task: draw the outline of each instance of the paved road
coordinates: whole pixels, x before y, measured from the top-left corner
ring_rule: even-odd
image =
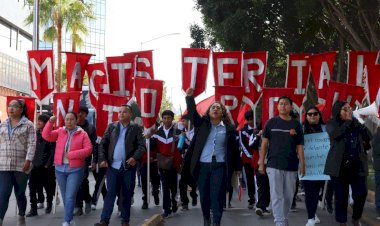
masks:
[[[272,216],[262,217],[258,217],[253,210],[247,210],[246,192],[243,196],[243,201],[239,201],[234,197],[231,205],[235,208],[227,209],[224,213],[222,221],[222,225],[231,226],[250,226],[254,225],[261,226],[272,226],[274,225]],[[180,211],[165,220],[165,226],[194,226],[203,225],[203,219],[199,204],[195,207],[190,206],[188,211]],[[150,204],[150,208],[147,210],[142,210],[141,207],[142,203],[141,198],[141,188],[136,187],[135,192],[135,202],[131,210],[131,225],[135,226],[143,224],[145,220],[149,219],[153,214],[160,214],[162,210],[161,206],[155,206],[154,204]],[[27,226],[61,226],[63,219],[63,206],[62,204],[57,207],[57,214],[45,214],[43,210],[39,210],[39,216],[31,218],[27,218]],[[73,218],[77,226],[91,226],[99,220],[103,203],[102,198],[100,198],[96,211],[92,211],[90,214]],[[307,215],[303,201],[297,203],[298,211],[295,213],[291,213],[289,217],[289,222],[291,226],[305,226],[307,219]],[[4,226],[15,226],[16,224],[15,206],[16,204],[14,196],[12,195],[8,211],[4,220]],[[318,215],[321,221],[321,226],[326,225],[326,226],[337,225],[332,214],[331,216],[325,211],[318,209]],[[120,225],[120,222],[117,216],[116,207],[114,211],[110,226]],[[90,188],[93,189],[94,182],[91,175]]]

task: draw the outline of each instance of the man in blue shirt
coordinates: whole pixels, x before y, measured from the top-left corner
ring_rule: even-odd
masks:
[[[99,157],[100,167],[108,167],[107,174],[107,184],[108,192],[105,199],[100,222],[95,224],[94,226],[104,226],[108,225],[112,214],[115,200],[117,194],[121,188],[123,198],[122,203],[121,220],[122,226],[129,226],[131,201],[135,185],[136,169],[136,163],[143,155],[146,150],[142,130],[138,125],[131,122],[132,114],[132,109],[130,105],[122,105],[119,109],[119,121],[110,124],[105,133],[99,146]]]

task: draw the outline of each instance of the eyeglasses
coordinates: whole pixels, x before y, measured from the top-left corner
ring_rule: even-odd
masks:
[[[346,112],[352,111],[352,108],[350,107],[344,107],[340,110],[342,110]]]
[[[310,112],[306,114],[308,115],[306,116],[311,116],[309,117],[313,116],[317,116],[320,114],[317,112]]]
[[[8,108],[22,108],[18,105],[14,104],[12,105],[8,105]]]

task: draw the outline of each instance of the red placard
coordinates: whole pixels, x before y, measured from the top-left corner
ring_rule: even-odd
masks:
[[[122,55],[129,57],[133,57],[135,60],[134,76],[139,77],[149,79],[154,79],[153,61],[152,50],[147,50],[149,51],[141,51],[135,52],[125,53]]]
[[[347,78],[348,84],[360,86],[364,86],[365,78],[362,76],[366,74],[365,69],[366,67],[371,66],[376,64],[378,60],[378,53],[380,52],[374,51],[349,51],[348,54],[348,63]]]
[[[243,87],[225,86],[216,86],[215,89],[215,100],[220,102],[226,107],[228,116],[230,117],[231,122],[236,123],[238,115],[242,101],[244,91]]]
[[[127,104],[130,98],[125,96],[118,96],[110,94],[100,93],[99,94],[98,102],[96,110],[97,115],[96,122],[96,131],[98,136],[102,137],[107,127],[111,122],[118,121],[118,115],[119,107],[123,104]]]
[[[136,95],[137,103],[139,106],[141,113],[141,117],[145,128],[150,129],[155,123],[161,106],[163,87],[163,81],[156,80],[152,80],[140,78],[136,78],[135,84],[136,90]]]
[[[54,93],[53,98],[53,102],[54,102],[53,106],[53,110],[54,114],[57,118],[56,125],[60,127],[64,126],[64,119],[66,115],[66,113],[70,112],[74,112],[78,113],[79,108],[80,104],[80,100],[81,92],[63,92],[59,93]]]
[[[93,108],[96,108],[98,99],[98,93],[102,92],[103,93],[109,93],[109,88],[105,70],[104,63],[96,63],[94,64],[89,64],[87,67],[87,71],[89,79],[89,89],[90,101]]]
[[[248,104],[253,108],[259,100],[262,94],[262,90],[264,86],[266,72],[267,64],[267,59],[268,55],[266,50],[261,52],[252,52],[243,54],[243,84],[245,92],[243,97],[243,101]]]
[[[209,60],[210,50],[206,49],[202,49],[182,48],[182,88],[184,92],[189,88],[194,88],[194,97],[196,97],[201,93],[205,91],[206,87],[207,76]]]
[[[26,105],[27,109],[27,117],[29,120],[33,122],[34,121],[35,109],[36,111],[35,101],[36,99],[32,97],[18,96],[7,96],[7,101],[6,99],[7,107],[11,101],[15,99],[19,99],[23,100]]]
[[[295,94],[301,94],[306,95],[307,88],[309,79],[310,69],[308,58],[311,54],[290,54],[288,55],[287,66],[287,72],[286,79],[285,88],[294,88],[295,90]]]
[[[120,96],[127,96],[131,97],[133,90],[133,83],[132,79],[134,72],[134,67],[135,55],[129,55],[126,56],[107,57],[107,69],[110,92],[112,94]]]
[[[66,67],[67,87],[67,91],[71,92],[72,91],[82,91],[83,78],[85,73],[85,71],[92,54],[84,53],[79,53],[65,52],[66,56]]]
[[[30,79],[30,85],[33,97],[36,97],[38,105],[49,104],[49,100],[54,90],[55,79],[54,78],[54,59],[52,50],[33,50],[31,51],[27,51],[28,56],[28,60]]]
[[[332,76],[333,68],[334,63],[336,55],[336,52],[327,52],[325,53],[317,54],[309,56],[309,62],[311,66],[311,70],[315,86],[316,86],[318,97],[318,102],[320,103],[324,103],[326,99],[328,84]]]
[[[365,84],[365,89],[367,92],[367,100],[368,98],[370,104],[376,101],[378,107],[380,107],[380,65],[370,65],[368,66],[367,67],[367,79]]]
[[[242,86],[242,52],[213,52],[213,58],[214,74],[215,86]]]

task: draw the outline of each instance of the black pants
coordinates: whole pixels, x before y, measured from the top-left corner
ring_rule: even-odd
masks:
[[[327,183],[326,195],[325,196],[326,204],[332,206],[332,202],[334,193],[334,191],[331,180],[330,179]]]
[[[199,189],[200,199],[203,216],[206,219],[210,219],[210,209],[213,214],[213,224],[220,224],[223,212],[223,205],[226,199],[226,178],[225,163],[219,163],[214,160],[210,163],[200,163],[200,168],[198,180],[198,185]]]
[[[83,179],[80,187],[77,194],[76,201],[76,207],[81,208],[83,207],[83,201],[85,201],[85,203],[91,203],[92,199],[91,194],[90,196],[89,185],[88,177],[89,175],[89,168],[86,166],[85,166]]]
[[[258,171],[256,174],[257,185],[258,189],[257,191],[258,195],[258,201],[256,205],[256,207],[264,210],[269,206],[270,200],[270,189],[268,176],[266,173],[262,174],[261,175]]]
[[[244,168],[246,176],[246,180],[248,191],[248,195],[249,199],[248,202],[253,205],[255,202],[255,194],[256,190],[255,186],[254,169],[250,163],[246,164],[244,164]]]
[[[305,202],[308,215],[308,219],[311,219],[315,217],[316,212],[320,195],[319,195],[324,186],[325,181],[316,181],[308,180],[304,180],[302,181],[305,193]]]
[[[160,174],[162,183],[163,191],[163,208],[165,213],[170,214],[172,211],[172,207],[177,207],[176,194],[177,196],[177,172],[175,169],[167,170],[160,169]]]
[[[39,202],[43,203],[44,202],[43,198],[42,200],[37,200],[37,196],[38,190],[44,188],[46,192],[46,196],[47,203],[51,204],[52,202],[55,191],[56,182],[55,181],[55,170],[53,166],[46,169],[43,165],[42,167],[33,168],[31,171],[29,182],[30,198],[31,208],[36,209],[37,209],[37,202]]]
[[[98,172],[94,171],[93,172],[94,177],[96,181],[94,191],[92,197],[92,204],[96,205],[98,200],[98,194],[100,186],[102,185],[101,191],[102,197],[103,195],[103,200],[105,199],[107,192],[105,181],[105,180],[103,181],[103,180],[107,172],[107,168],[100,168],[99,167]],[[103,182],[103,185],[101,183]]]
[[[332,186],[333,186],[335,194],[335,213],[336,221],[340,223],[347,223],[347,210],[349,190],[349,185],[351,185],[352,193],[352,197],[354,201],[352,219],[354,220],[358,220],[361,218],[368,191],[366,183],[366,176],[352,176],[352,178],[331,177]]]
[[[160,179],[159,177],[158,170],[157,161],[154,161],[150,163],[150,182],[152,186],[152,195],[155,196],[159,194]],[[141,182],[143,194],[142,200],[145,202],[147,202],[147,195],[148,197],[147,191],[148,187],[147,178],[147,164],[145,164],[140,168]]]
[[[182,171],[181,172],[181,178],[179,182],[180,196],[182,204],[183,205],[188,205],[189,201],[188,195],[187,194],[188,186],[192,187],[191,188],[190,197],[191,195],[192,199],[197,199],[197,195],[198,196],[196,192],[197,186],[195,181],[190,172],[190,168],[188,167],[183,167]]]

